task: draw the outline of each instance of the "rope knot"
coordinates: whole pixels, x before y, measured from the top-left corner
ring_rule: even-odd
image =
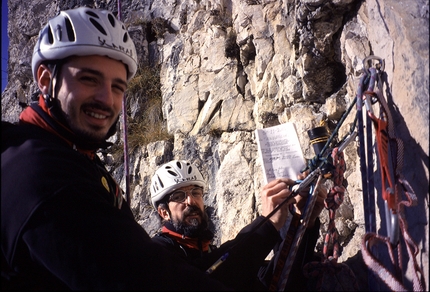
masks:
[[[344,199],[345,188],[342,186],[334,186],[327,195],[327,197],[325,200],[324,204],[326,209],[331,210],[335,210],[339,208],[342,203],[343,203]]]

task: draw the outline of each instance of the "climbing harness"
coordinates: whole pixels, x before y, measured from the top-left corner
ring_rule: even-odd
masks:
[[[419,251],[417,245],[409,235],[403,209],[404,205],[408,207],[417,205],[417,198],[412,188],[402,175],[401,171],[403,164],[403,141],[395,136],[394,125],[387,103],[382,93],[382,82],[381,75],[384,69],[384,61],[376,56],[370,56],[363,60],[364,70],[357,89],[357,112],[359,143],[360,165],[363,188],[363,204],[365,215],[365,229],[366,233],[362,241],[362,253],[364,262],[372,272],[369,276],[369,289],[377,284],[370,280],[376,276],[394,291],[406,291],[403,281],[402,267],[403,263],[401,238],[404,242],[410,259],[413,263],[413,285],[414,291],[425,291],[425,285],[422,271],[418,264],[416,257]],[[374,130],[377,161],[379,168],[381,183],[381,193],[385,208],[387,236],[376,233],[375,196],[374,192],[375,186],[373,168],[373,138],[372,125]],[[373,107],[377,102],[380,106],[379,118],[374,114]],[[367,68],[369,61],[380,61],[374,67]],[[390,263],[385,263],[383,255],[388,253]],[[385,245],[388,250],[383,250],[379,247]],[[364,124],[363,117],[366,113],[366,124]],[[367,112],[363,113],[363,102]],[[393,255],[397,254],[397,258]]]

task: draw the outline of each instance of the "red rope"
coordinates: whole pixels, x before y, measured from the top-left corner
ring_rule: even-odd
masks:
[[[337,262],[337,260],[340,255],[340,248],[338,238],[338,232],[336,228],[335,221],[336,210],[340,207],[344,200],[345,187],[343,187],[344,173],[346,168],[344,158],[343,152],[339,152],[337,146],[332,152],[333,165],[335,169],[333,172],[332,177],[334,184],[327,196],[325,200],[325,207],[329,212],[329,220],[328,229],[325,238],[323,252],[325,259]],[[333,246],[333,256],[329,256],[329,248],[330,242]]]
[[[336,228],[335,221],[336,210],[340,207],[344,200],[345,189],[343,185],[344,175],[346,168],[343,152],[336,147],[332,151],[331,155],[333,162],[334,170],[331,178],[334,184],[327,196],[324,203],[329,212],[329,222],[327,231],[325,237],[323,250],[324,260],[320,262],[316,261],[306,264],[303,268],[304,275],[309,279],[308,288],[312,290],[323,291],[359,291],[358,282],[352,270],[345,264],[337,263],[340,253],[340,246],[338,238],[338,232]],[[329,256],[330,245],[333,245],[333,255]]]

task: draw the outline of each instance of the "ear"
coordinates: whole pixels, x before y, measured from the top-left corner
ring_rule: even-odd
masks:
[[[37,75],[38,86],[42,94],[48,94],[50,82],[51,82],[52,75],[51,72],[46,65],[42,64],[38,66]]]
[[[166,209],[159,206],[158,205],[157,211],[160,216],[165,220],[169,220],[170,218],[169,212]]]

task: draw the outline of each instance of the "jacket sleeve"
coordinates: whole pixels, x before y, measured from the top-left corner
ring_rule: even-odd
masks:
[[[262,222],[266,217],[260,216],[250,224],[244,227],[233,240],[227,241],[214,251],[208,254],[208,257],[201,259],[205,264],[197,264],[202,269],[206,270],[213,264],[223,256],[226,256],[225,261],[214,270],[210,275],[214,278],[219,280],[226,285],[237,290],[247,291],[264,289],[257,277],[259,269],[264,265],[265,259],[274,247],[281,239],[279,233],[270,221]]]

